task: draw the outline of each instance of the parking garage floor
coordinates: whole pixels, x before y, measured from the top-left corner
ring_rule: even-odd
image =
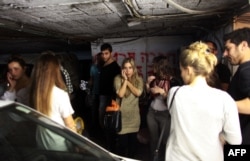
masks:
[[[136,159],[144,161],[149,161],[149,144],[147,140],[142,136],[141,135],[148,136],[148,133],[146,128],[142,129],[141,128],[140,135],[138,137],[137,147],[137,151],[136,155],[134,159]],[[84,133],[85,136],[89,138],[96,143],[101,146],[105,148],[105,138],[103,134],[102,136],[102,132],[98,131],[100,132],[96,132],[96,135],[91,134],[93,135],[92,136],[88,133]]]

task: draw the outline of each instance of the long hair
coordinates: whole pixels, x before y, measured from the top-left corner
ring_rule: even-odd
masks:
[[[157,80],[170,80],[170,77],[174,75],[173,69],[169,62],[168,58],[165,56],[162,55],[155,57],[153,61],[153,67],[154,73],[156,77]]]
[[[66,90],[66,86],[64,82],[61,74],[59,61],[53,53],[53,52],[48,51],[43,53],[42,54],[39,58],[34,67],[32,74],[31,87],[30,91],[31,91],[30,99],[32,107],[33,107],[40,112],[44,114],[49,116],[51,112],[52,104],[52,90],[54,86],[56,86],[64,90]]]
[[[135,64],[135,62],[133,58],[125,58],[123,61],[121,66],[122,68],[123,69],[126,63],[132,64],[131,65],[133,69],[133,74],[129,80],[131,83],[132,84],[136,87],[138,87],[140,79],[140,76],[138,74],[137,68]],[[131,92],[132,91],[128,90],[128,87],[125,94],[125,97],[129,96]]]

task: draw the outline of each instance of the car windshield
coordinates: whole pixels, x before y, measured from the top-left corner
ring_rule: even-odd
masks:
[[[6,160],[11,161],[86,161],[91,161],[104,160],[111,161],[115,160],[107,151],[82,136],[70,131],[70,130],[56,123],[32,109],[20,104],[16,103],[12,103],[4,107],[0,107],[0,160],[2,161]],[[38,145],[42,143],[41,142],[42,133],[47,132],[49,135],[57,138],[55,142],[50,146],[43,148]]]

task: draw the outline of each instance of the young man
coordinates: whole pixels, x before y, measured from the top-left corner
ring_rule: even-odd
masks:
[[[217,74],[217,75],[213,77],[219,80],[215,81],[216,87],[225,91],[227,91],[230,81],[231,75],[231,73],[229,69],[226,65],[222,63],[218,57],[218,51],[216,43],[210,40],[209,40],[205,41],[205,42],[208,46],[211,53],[212,53],[216,56],[218,60],[218,64],[216,65],[215,70],[216,73],[213,74]]]
[[[110,44],[106,43],[105,43],[101,45],[101,56],[104,64],[103,65],[100,71],[100,77],[99,82],[100,80],[99,89],[100,98],[99,109],[99,119],[101,127],[103,127],[104,117],[104,113],[107,106],[108,105],[111,103],[112,98],[115,98],[116,94],[115,95],[114,84],[114,77],[119,74],[121,73],[121,71],[120,67],[114,59],[113,60],[112,53],[112,47]],[[112,151],[114,151],[114,144],[115,139],[113,135],[114,134],[107,134],[107,148]]]
[[[240,115],[240,120],[242,136],[242,144],[250,144],[250,71],[250,28],[243,28],[234,31],[224,36],[225,46],[224,56],[226,56],[227,57],[229,62],[233,65],[239,65],[238,69],[237,70],[232,79],[228,89],[228,93],[233,97],[236,102]]]

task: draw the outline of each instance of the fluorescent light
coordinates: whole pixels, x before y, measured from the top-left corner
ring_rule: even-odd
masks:
[[[126,24],[130,27],[138,25],[142,24],[141,23],[140,21],[132,21],[130,22],[129,22]]]

